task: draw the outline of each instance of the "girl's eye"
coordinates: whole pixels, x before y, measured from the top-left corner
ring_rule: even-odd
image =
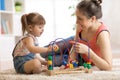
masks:
[[[42,29],[42,27],[39,27],[39,29]]]
[[[43,27],[40,25],[38,25],[38,28],[41,29]]]
[[[39,30],[40,29],[44,28],[44,26],[42,25],[38,25]]]

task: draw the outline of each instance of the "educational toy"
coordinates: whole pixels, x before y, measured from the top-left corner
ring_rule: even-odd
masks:
[[[68,53],[68,55],[64,55],[62,60],[62,64],[63,68],[55,69],[54,68],[54,60],[53,55],[54,57],[56,56],[52,54],[54,54],[54,52],[53,50],[51,55],[48,54],[48,67],[47,74],[51,76],[52,75],[60,74],[64,74],[79,73],[91,73],[92,71],[91,66],[92,68],[91,63],[89,50],[88,53],[89,57],[88,55],[88,61],[87,62],[82,65],[84,66],[79,66],[78,64],[78,60],[77,59],[75,60],[71,60],[70,62],[69,55],[70,54],[72,53]],[[48,44],[53,46],[55,43],[57,46],[56,42],[58,39],[62,39],[65,46],[66,46],[66,50],[69,50],[66,45],[67,42],[63,39],[61,38],[60,38],[56,39],[57,40],[50,42],[52,43]],[[56,48],[55,52],[56,51],[60,50],[58,51],[62,53],[60,54],[64,54],[63,50],[62,52],[61,49],[57,48]],[[69,41],[69,44],[73,44],[74,46],[75,42],[76,41]]]

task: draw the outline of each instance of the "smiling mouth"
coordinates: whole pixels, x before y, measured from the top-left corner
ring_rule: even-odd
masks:
[[[83,28],[83,26],[81,25],[78,26],[81,28]]]

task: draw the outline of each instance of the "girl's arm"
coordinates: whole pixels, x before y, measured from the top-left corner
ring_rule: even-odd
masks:
[[[52,51],[52,46],[46,47],[35,46],[34,43],[34,42],[33,38],[29,37],[28,37],[23,40],[23,41],[25,48],[26,46],[28,50],[33,53],[46,53],[48,51]]]

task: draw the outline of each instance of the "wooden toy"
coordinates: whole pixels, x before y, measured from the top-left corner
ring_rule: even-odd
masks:
[[[69,68],[65,69],[60,69],[48,70],[47,73],[49,76],[61,74],[66,74],[79,73],[92,73],[92,69],[85,68],[82,66],[78,66],[80,67],[72,68],[73,69]]]
[[[49,76],[54,75],[60,74],[64,74],[79,73],[92,73],[92,69],[90,68],[92,67],[91,64],[90,56],[88,56],[88,61],[87,62],[82,65],[84,66],[78,66],[78,61],[77,60],[73,61],[70,61],[69,58],[69,54],[68,56],[66,55],[63,56],[62,64],[63,68],[60,68],[54,69],[54,63],[53,65],[54,58],[53,60],[53,55],[48,55],[48,68],[47,73]],[[71,41],[68,43],[70,43],[74,45],[75,43],[75,41]],[[62,50],[57,47],[56,50],[57,52],[57,50]],[[54,43],[51,44],[55,44],[55,42],[56,41],[53,41]],[[63,51],[59,51],[61,52]]]

